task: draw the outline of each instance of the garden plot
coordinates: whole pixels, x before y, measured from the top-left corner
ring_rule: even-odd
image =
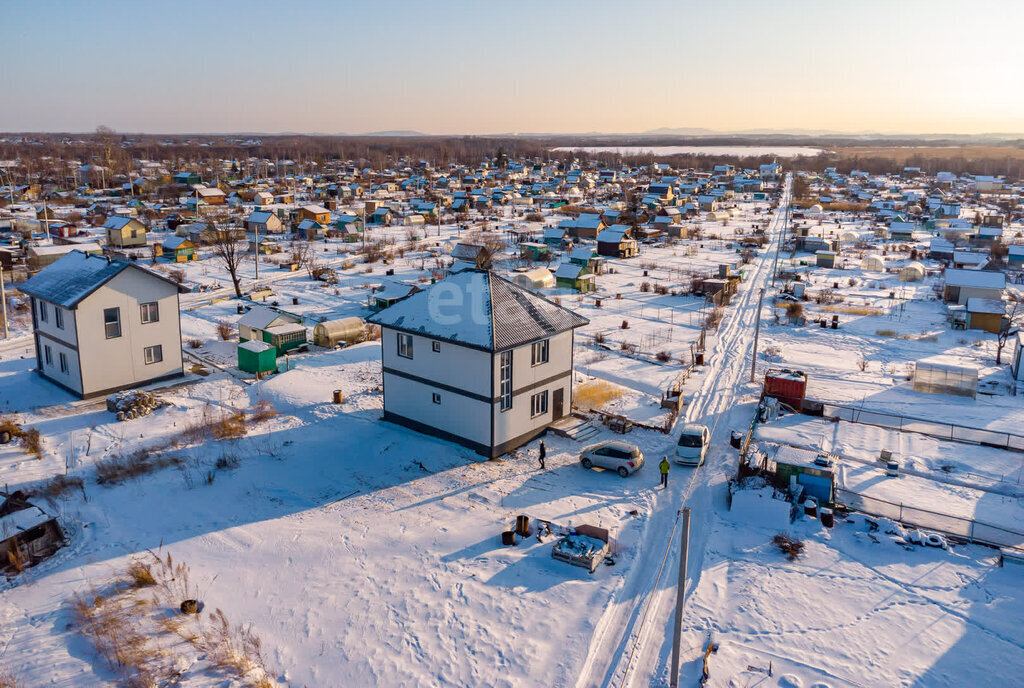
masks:
[[[970,481],[977,480],[983,487],[1002,481],[1007,488],[1024,484],[1024,453],[940,439],[921,434],[857,423],[825,421],[821,419],[798,415],[789,415],[767,424],[758,425],[757,438],[860,459],[869,462],[877,462],[880,450],[888,450],[901,466],[918,471],[935,472],[940,480],[946,476]]]
[[[577,373],[574,377],[574,404],[582,409],[624,416],[630,420],[658,427],[664,426],[671,417],[670,411],[660,407],[661,397],[643,393],[635,389],[610,382],[599,377],[590,377]]]
[[[758,365],[792,367],[807,372],[810,398],[901,413],[911,416],[944,419],[961,424],[995,428],[1023,420],[1020,403],[1007,395],[1011,388],[1006,366],[995,366],[996,336],[977,330],[951,330],[944,304],[935,298],[933,278],[917,283],[898,282],[893,275],[853,270],[816,270],[809,275],[808,300],[797,304],[810,321],[821,318],[831,322],[832,315],[839,317],[839,329],[821,328],[810,323],[803,327],[791,326],[784,315],[761,324],[767,359]],[[979,396],[974,400],[913,392],[909,384],[916,361],[941,354],[955,357],[965,364],[979,369]],[[820,298],[823,291],[831,292],[825,300]],[[1009,354],[1003,352],[1004,365]]]
[[[915,475],[903,474],[897,477],[886,476],[884,468],[881,464],[869,465],[842,462],[841,487],[863,496],[907,507],[907,517],[911,519],[910,508],[923,510],[960,519],[974,520],[1016,531],[1024,530],[1020,525],[1024,516],[1024,501],[1020,498],[937,481]],[[1024,547],[1024,535],[1015,544]],[[942,529],[941,521],[935,520],[935,527]]]
[[[1024,602],[1016,592],[1021,574],[1015,567],[999,568],[993,550],[978,546],[958,546],[948,550],[899,544],[886,527],[875,531],[862,515],[838,520],[834,529],[822,529],[817,521],[799,520],[789,525],[789,536],[804,543],[803,553],[792,562],[770,543],[777,531],[727,513],[713,518],[700,581],[688,597],[683,619],[683,645],[688,674],[697,679],[709,635],[719,648],[709,659],[711,685],[767,685],[841,688],[871,685],[948,687],[995,682],[1015,683],[1024,666],[1024,648],[1011,621],[1024,613]]]

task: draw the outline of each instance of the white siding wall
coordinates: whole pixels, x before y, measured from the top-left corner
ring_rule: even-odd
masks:
[[[488,376],[490,368],[490,354],[485,352],[440,341],[440,352],[433,352],[432,346],[433,339],[413,334],[413,359],[398,356],[397,332],[386,328],[381,331],[382,357],[383,366],[423,378],[434,380],[458,389],[488,397],[492,394]]]
[[[571,405],[572,331],[556,335],[550,339],[548,363],[532,366],[532,345],[527,345],[513,350],[513,392],[518,391],[556,375],[566,374],[561,378],[539,387],[514,394],[512,409],[500,411],[500,404],[494,405],[495,431],[495,444],[500,444],[553,422],[553,394],[556,389],[563,388],[563,414],[568,414]],[[536,417],[531,417],[531,396],[544,390],[548,390],[548,412]],[[499,389],[500,355],[496,355],[494,372],[496,396]]]
[[[490,446],[490,404],[486,402],[385,372],[384,377],[385,410],[480,444]],[[440,352],[433,352],[432,339],[413,334],[413,359],[398,356],[397,331],[383,327],[381,339],[383,367],[443,384],[467,392],[485,397],[491,394],[489,374],[491,357],[488,353],[440,341]],[[434,404],[431,395],[436,392],[441,395],[441,404]]]
[[[83,393],[87,395],[104,390],[131,385],[182,371],[182,359],[177,292],[174,286],[143,274],[133,269],[126,269],[79,304],[77,325],[83,374]],[[104,328],[104,308],[120,307],[121,337],[107,339]],[[159,322],[142,324],[140,304],[154,301],[159,304]],[[163,361],[149,365],[145,363],[144,348],[157,344],[162,345]]]
[[[77,338],[75,326],[75,312],[34,298],[36,313],[36,330],[77,346]],[[56,310],[62,310],[64,329],[57,327]],[[43,322],[40,316],[42,307],[46,307],[47,321]]]
[[[387,411],[486,446],[490,446],[489,404],[457,394],[439,389],[388,373],[384,373],[385,407]],[[431,395],[436,392],[441,396],[441,404],[433,404]]]
[[[484,445],[491,446],[491,422],[494,421],[494,444],[498,445],[545,426],[553,421],[555,389],[563,389],[563,414],[570,413],[573,332],[565,332],[550,338],[548,363],[532,366],[532,344],[514,349],[512,378],[514,394],[512,408],[502,413],[499,403],[490,403],[444,390],[427,383],[420,383],[388,372],[384,372],[385,410]],[[384,367],[488,398],[498,397],[500,388],[499,379],[500,356],[444,342],[440,343],[440,352],[433,352],[431,338],[413,335],[413,359],[398,356],[397,331],[387,328],[382,329],[382,362]],[[543,391],[548,391],[548,411],[531,418],[531,396]],[[441,395],[441,404],[433,404],[431,395],[436,392]],[[526,388],[553,377],[558,378],[535,388]]]
[[[42,371],[45,376],[82,395],[79,354],[70,348],[43,337],[39,337],[39,359]],[[68,370],[65,374],[60,367],[60,356],[62,352],[68,359]],[[47,362],[45,354],[45,347],[50,347],[51,355],[51,362]]]

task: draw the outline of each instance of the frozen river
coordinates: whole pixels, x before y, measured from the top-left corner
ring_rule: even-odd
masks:
[[[789,158],[799,156],[814,156],[824,151],[820,148],[793,146],[730,146],[697,145],[693,146],[621,146],[591,147],[563,147],[555,148],[556,151],[581,151],[589,153],[598,153],[609,152],[630,155],[647,153],[666,156],[670,155],[687,154],[718,156],[762,156],[771,155],[783,158]]]

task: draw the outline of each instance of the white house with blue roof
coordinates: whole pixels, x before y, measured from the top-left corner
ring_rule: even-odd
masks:
[[[367,321],[381,326],[384,403],[384,419],[467,446],[487,457],[499,456],[531,440],[571,411],[574,329],[589,322],[573,312],[488,271],[471,269],[461,271],[370,316]]]
[[[101,396],[115,391],[165,380],[183,375],[178,293],[178,287],[172,280],[136,264],[75,251],[66,255],[25,282],[20,288],[31,300],[38,374],[81,398]]]

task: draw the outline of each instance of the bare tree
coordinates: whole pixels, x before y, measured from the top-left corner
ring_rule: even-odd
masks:
[[[245,243],[238,241],[234,233],[229,229],[213,229],[211,245],[214,255],[229,274],[237,297],[241,299],[242,295],[240,285],[241,281],[238,271],[245,257]]]
[[[996,364],[1001,366],[1001,356],[1004,348],[1010,337],[1016,334],[1019,329],[1018,325],[1022,312],[1022,303],[1019,297],[1015,294],[1010,294],[1009,309],[1004,318],[997,336],[997,349]]]
[[[490,270],[493,266],[494,252],[487,246],[482,246],[476,256],[475,265],[477,269],[486,270]]]
[[[317,251],[315,245],[306,242],[302,264],[308,275],[311,279],[317,279],[322,267],[320,256]]]

